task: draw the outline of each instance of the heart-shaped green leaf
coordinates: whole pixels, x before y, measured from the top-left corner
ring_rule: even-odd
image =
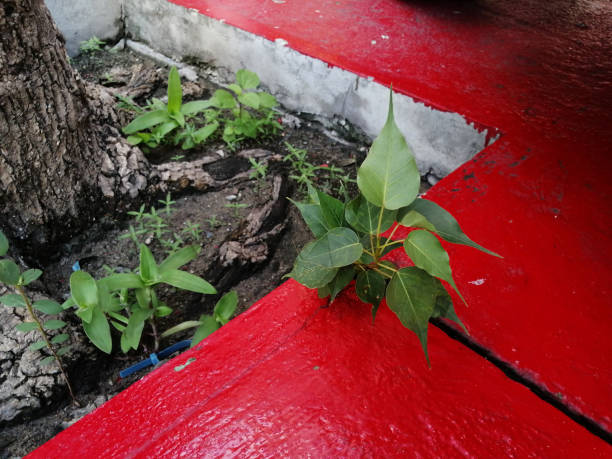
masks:
[[[305,222],[315,237],[318,238],[324,235],[332,227],[329,227],[323,216],[321,208],[319,204],[315,204],[298,202],[289,199],[299,210]]]
[[[388,118],[380,134],[373,143],[368,155],[359,169],[357,177],[358,187],[367,200],[375,205],[386,209],[393,210],[409,205],[417,196],[420,184],[420,177],[413,154],[404,137],[394,122],[392,96],[390,96]]]
[[[244,69],[239,69],[236,74],[236,82],[244,89],[254,89],[260,84],[260,80],[257,74],[251,71]]]
[[[374,205],[367,200],[360,194],[358,197],[348,203],[345,210],[345,217],[347,222],[356,230],[370,234],[379,234],[389,229],[395,221],[396,211],[390,211]]]
[[[249,107],[257,110],[260,106],[260,101],[259,97],[256,93],[252,93],[250,92],[248,93],[242,93],[242,94],[238,96],[238,101],[242,104]]]
[[[181,107],[182,101],[182,91],[180,77],[178,71],[175,66],[170,69],[168,80],[168,114],[175,114],[179,113]]]
[[[427,338],[428,322],[433,313],[437,296],[439,292],[435,280],[426,272],[416,267],[407,267],[396,272],[389,283],[386,292],[386,298],[388,306],[398,317],[404,326],[415,332],[420,341],[429,365],[429,358],[427,348]]]
[[[213,294],[217,293],[214,287],[209,283],[203,279],[197,276],[184,271],[176,270],[166,270],[160,276],[160,281],[181,289],[203,294]]]
[[[17,294],[7,294],[0,297],[0,304],[10,307],[25,307],[26,305],[25,301],[21,295]]]
[[[275,97],[268,93],[264,92],[259,92],[261,93],[258,93],[261,108],[271,108],[275,107],[278,103]]]
[[[337,199],[323,192],[317,190],[317,196],[323,218],[326,223],[326,227],[330,229],[343,226],[344,222],[344,204]]]
[[[439,293],[437,297],[432,318],[442,317],[457,323],[468,336],[470,334],[456,313],[450,296],[440,281],[436,279],[438,283],[438,289]]]
[[[352,264],[359,259],[363,251],[363,247],[359,241],[357,234],[348,228],[342,227],[332,228],[332,229],[319,239],[315,241],[309,254],[311,261],[327,268],[338,268]]]
[[[20,276],[20,271],[17,265],[11,260],[7,259],[2,259],[4,260],[0,260],[0,282],[4,283],[8,285],[14,286],[18,284]]]
[[[98,308],[93,308],[91,320],[90,322],[83,322],[83,327],[87,336],[93,344],[105,353],[110,354],[112,347],[112,341],[110,331],[110,327],[107,319],[103,312]]]
[[[220,89],[215,92],[212,100],[215,106],[221,109],[231,109],[236,107],[236,102],[234,98],[231,93],[225,90]]]
[[[42,299],[44,300],[39,300],[34,302],[32,306],[36,309],[46,314],[53,315],[61,313],[63,310],[60,304],[55,301],[46,299],[48,300]]]
[[[462,230],[457,221],[450,213],[434,202],[424,199],[418,198],[409,206],[398,211],[398,220],[402,225],[407,226],[419,227],[433,231],[448,242],[470,246],[491,255],[502,258],[500,255],[485,248],[471,240]]]
[[[91,275],[81,269],[71,274],[70,281],[71,295],[75,302],[82,308],[86,309],[95,307],[98,303],[98,290],[96,282]]]
[[[361,271],[357,276],[355,287],[355,291],[357,295],[364,303],[368,303],[377,307],[385,295],[386,281],[382,275],[372,270]]]
[[[415,230],[410,233],[404,242],[404,249],[416,266],[426,271],[431,275],[442,279],[449,283],[461,298],[463,302],[467,304],[458,289],[452,276],[448,255],[436,237],[432,234],[425,230]]]
[[[325,286],[332,281],[338,270],[337,268],[331,268],[324,266],[312,256],[317,241],[312,241],[304,246],[302,250],[298,255],[295,261],[293,269],[288,275],[301,284],[309,288],[320,288]]]

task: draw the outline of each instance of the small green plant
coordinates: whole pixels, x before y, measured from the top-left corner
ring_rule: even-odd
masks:
[[[260,162],[253,158],[249,158],[249,161],[252,167],[252,170],[249,176],[252,179],[257,179],[257,188],[261,189],[265,183],[265,180],[267,176],[268,166],[261,162]]]
[[[212,315],[204,314],[196,321],[185,321],[169,329],[162,334],[163,338],[191,328],[197,328],[191,340],[191,347],[193,347],[222,326],[227,324],[234,313],[238,303],[238,296],[235,291],[231,291],[223,296],[216,304]]]
[[[218,220],[216,215],[213,214],[211,217],[206,220],[206,221],[212,230],[222,225],[222,222]]]
[[[227,203],[229,204],[225,204],[225,207],[234,209],[233,214],[235,218],[239,218],[240,216],[238,210],[242,208],[246,208],[250,206],[249,205],[244,203]]]
[[[63,312],[63,308],[59,303],[47,299],[32,301],[25,290],[26,286],[37,279],[42,275],[42,271],[37,269],[30,269],[22,272],[14,261],[4,258],[0,260],[0,282],[12,287],[19,293],[15,294],[7,294],[0,297],[0,303],[8,307],[22,308],[26,309],[29,320],[20,323],[15,327],[18,331],[27,333],[36,330],[42,339],[35,342],[28,347],[33,351],[41,351],[45,349],[50,355],[44,356],[40,362],[42,366],[55,362],[59,369],[65,382],[73,402],[78,405],[69,380],[62,363],[61,356],[69,352],[71,346],[66,344],[70,337],[66,332],[51,337],[48,332],[64,328],[67,323],[58,319],[41,320],[37,312],[41,312],[47,315],[57,315]],[[0,258],[5,256],[9,247],[9,243],[2,231],[0,231]]]
[[[183,142],[183,148],[190,148],[205,141],[217,128],[219,124],[215,121],[196,129],[188,121],[214,104],[211,100],[206,101],[202,100],[182,104],[182,91],[180,77],[176,68],[172,67],[169,73],[167,90],[168,100],[167,105],[155,98],[145,111],[123,128],[123,132],[128,135],[127,141],[134,145],[143,144],[152,148],[169,141],[171,133],[179,128],[183,131],[178,133],[178,139]],[[186,126],[189,131],[189,135],[184,134]]]
[[[285,143],[288,152],[283,159],[284,162],[290,162],[291,174],[288,176],[298,184],[298,192],[305,194],[309,187],[313,187],[315,182],[321,181],[323,190],[329,193],[336,194],[348,198],[348,184],[355,181],[341,168],[331,165],[324,164],[317,166],[311,163],[308,159],[308,152],[303,149],[299,149],[286,142]]]
[[[413,154],[394,121],[392,99],[390,99],[387,122],[358,171],[357,182],[360,193],[356,198],[345,204],[329,195],[309,187],[309,201],[295,203],[316,239],[305,246],[299,254],[289,276],[310,288],[317,288],[321,298],[330,297],[330,302],[355,278],[355,291],[361,300],[372,305],[373,319],[383,298],[405,327],[415,332],[420,341],[428,363],[427,342],[428,323],[430,318],[443,317],[454,321],[466,330],[455,312],[451,298],[440,280],[447,282],[465,302],[453,279],[448,256],[437,237],[449,242],[471,246],[491,255],[499,256],[474,242],[466,236],[453,216],[434,202],[417,197],[421,179]],[[401,246],[415,265],[401,269],[383,257],[390,251]],[[400,225],[415,228],[404,238],[392,240]],[[381,235],[390,229],[388,237]]]
[[[128,96],[124,96],[120,94],[116,94],[116,97],[119,101],[116,106],[117,108],[136,113],[141,113],[144,111],[132,98]]]
[[[102,47],[107,43],[94,36],[89,39],[81,42],[79,48],[81,52],[87,54],[97,52],[102,50]]]
[[[161,284],[171,285],[176,288],[202,294],[215,294],[217,290],[204,279],[179,269],[197,256],[201,248],[194,246],[186,246],[169,256],[158,265],[147,245],[140,244],[140,265],[138,271],[131,273],[114,273],[96,281],[90,274],[80,270],[73,273],[70,279],[71,298],[66,302],[66,307],[74,307],[76,315],[81,319],[85,333],[93,344],[106,353],[110,353],[112,349],[111,325],[121,333],[120,345],[123,352],[138,348],[145,324],[149,322],[155,341],[154,347],[157,351],[159,344],[156,323],[156,319],[171,314],[174,310],[159,300],[155,290]]]

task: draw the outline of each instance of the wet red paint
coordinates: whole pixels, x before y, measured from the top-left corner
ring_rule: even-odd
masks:
[[[455,278],[470,307],[456,306],[475,340],[607,429],[612,423],[610,308],[611,251],[610,176],[612,136],[610,36],[611,10],[608,1],[488,1],[458,2],[337,0],[285,1],[226,0],[177,2],[270,39],[285,38],[294,49],[378,81],[439,108],[453,111],[503,132],[501,139],[433,188],[427,196],[454,213],[469,236],[505,257],[502,261],[468,248],[448,246]],[[464,347],[434,329],[430,334],[431,371],[426,368],[417,340],[383,307],[373,328],[367,309],[350,295],[327,309],[320,309],[316,295],[289,282],[210,338],[199,352],[185,354],[144,379],[35,452],[34,457],[103,456],[291,455],[340,456],[479,456],[593,457],[610,455],[610,447]],[[172,369],[193,355],[198,359],[178,373]]]
[[[428,369],[416,337],[405,331],[392,312],[383,306],[373,326],[368,306],[359,302],[353,294],[345,293],[330,308],[322,308],[316,293],[289,281],[204,342],[201,349],[184,353],[140,381],[34,452],[30,457],[265,457],[456,457],[463,455],[482,457],[602,457],[610,452],[609,446],[520,385],[513,382],[486,361],[434,328],[430,331],[430,354],[434,365]],[[192,358],[196,359],[179,371],[175,369]]]

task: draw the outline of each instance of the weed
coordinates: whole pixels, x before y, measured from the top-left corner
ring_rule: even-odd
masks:
[[[95,36],[93,36],[89,39],[81,42],[79,48],[81,52],[86,54],[93,53],[97,52],[102,50],[102,46],[106,44],[106,42],[102,41]]]
[[[417,334],[428,362],[427,343],[428,322],[430,318],[443,317],[454,321],[466,330],[455,312],[451,297],[440,280],[447,282],[465,302],[453,279],[448,255],[436,236],[449,242],[471,246],[491,255],[499,256],[474,242],[465,235],[452,215],[433,201],[417,198],[421,179],[413,154],[394,121],[392,100],[390,98],[388,118],[382,132],[374,142],[366,159],[358,170],[357,183],[360,193],[356,198],[345,204],[331,196],[309,186],[309,201],[295,203],[316,239],[305,246],[299,254],[289,276],[308,287],[318,289],[320,298],[329,297],[331,302],[355,277],[355,290],[361,300],[372,305],[373,320],[383,297],[404,326]],[[402,247],[415,266],[400,269],[384,257],[390,250]],[[400,226],[417,228],[404,238],[392,240]],[[305,155],[294,153],[298,161],[305,162]],[[390,233],[386,238],[381,235],[389,229]]]
[[[78,405],[66,372],[62,363],[61,356],[69,352],[71,346],[66,344],[70,337],[66,332],[51,337],[48,332],[58,330],[66,326],[65,322],[59,319],[41,320],[38,313],[42,312],[47,315],[57,315],[63,312],[64,308],[57,302],[47,299],[32,302],[24,287],[37,279],[42,275],[42,271],[37,269],[30,269],[22,272],[14,261],[4,258],[0,261],[0,282],[12,287],[16,290],[18,294],[7,294],[0,297],[0,303],[8,307],[22,308],[26,309],[29,320],[17,324],[16,329],[25,333],[36,330],[42,339],[31,344],[28,349],[35,351],[46,349],[49,354],[41,359],[40,364],[45,365],[55,362],[59,369],[65,382],[73,402]],[[9,247],[8,240],[0,230],[0,256],[5,257]],[[56,345],[63,345],[57,349]]]
[[[224,206],[228,208],[233,208],[234,210],[233,214],[235,218],[239,218],[239,214],[238,210],[242,208],[246,208],[250,206],[248,204],[240,203],[229,203]]]
[[[211,217],[206,220],[212,230],[222,225],[222,222],[218,220],[216,215],[213,214]]]

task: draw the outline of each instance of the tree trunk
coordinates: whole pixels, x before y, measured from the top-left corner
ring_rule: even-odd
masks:
[[[95,100],[88,97],[88,89],[71,67],[64,48],[64,41],[42,0],[3,0],[0,4],[0,226],[13,240],[29,250],[42,251],[82,229],[103,212],[116,208],[124,197],[133,198],[149,186],[156,175],[140,151],[126,144],[111,123],[116,120],[111,97],[100,92]]]

